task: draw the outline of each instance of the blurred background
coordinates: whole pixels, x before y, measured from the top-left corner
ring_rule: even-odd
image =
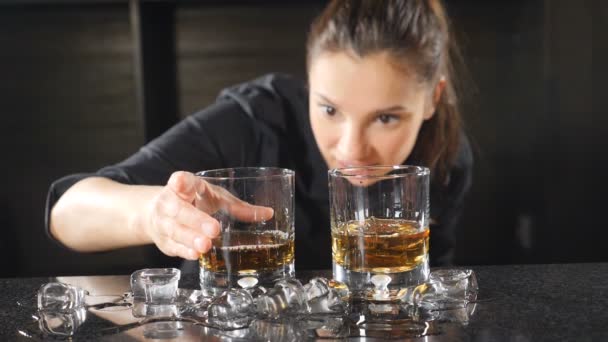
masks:
[[[148,247],[85,255],[68,252],[49,241],[44,232],[44,204],[50,182],[70,173],[93,171],[123,159],[178,120],[211,103],[222,88],[270,72],[286,72],[305,78],[305,39],[309,24],[326,1],[256,1],[4,0],[0,2],[0,140],[3,149],[0,173],[0,277],[126,273],[145,266]],[[603,232],[607,227],[602,215],[608,154],[603,149],[608,131],[604,105],[600,111],[600,90],[606,75],[608,9],[604,1],[536,0],[495,1],[446,0],[447,9],[460,42],[471,79],[464,107],[466,127],[475,148],[474,184],[467,201],[458,236],[457,263],[463,265],[608,261]]]

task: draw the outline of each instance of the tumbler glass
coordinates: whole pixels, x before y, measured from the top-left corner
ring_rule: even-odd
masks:
[[[329,170],[329,174],[333,275],[336,280],[344,282],[354,291],[360,293],[372,289],[380,283],[386,289],[397,289],[426,282],[429,274],[429,169],[424,167],[401,165],[397,166],[383,166],[353,167]]]
[[[274,282],[283,278],[294,277],[294,172],[287,169],[264,167],[244,167],[203,171],[196,174],[214,188],[214,194],[220,194],[221,200],[211,199],[200,193],[194,203],[199,207],[206,207],[209,213],[210,200],[215,201],[218,207],[213,207],[210,214],[219,221],[221,227],[219,236],[212,240],[211,250],[200,256],[200,281],[201,289],[205,295],[216,295],[231,287],[237,287],[237,283],[241,278],[250,277],[256,279],[246,279],[247,283],[258,283],[265,286],[272,286]]]

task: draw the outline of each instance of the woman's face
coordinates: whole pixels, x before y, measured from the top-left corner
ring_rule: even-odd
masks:
[[[434,111],[433,99],[437,97],[424,85],[417,81],[414,75],[397,68],[387,53],[378,53],[361,58],[347,52],[321,53],[312,60],[309,70],[309,87],[310,91],[309,110],[312,129],[321,153],[330,169],[352,166],[387,165],[398,165],[404,162],[410,154],[415,144],[419,130],[424,120],[430,119]]]

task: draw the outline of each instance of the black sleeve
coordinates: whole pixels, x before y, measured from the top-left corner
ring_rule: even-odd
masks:
[[[451,265],[453,261],[455,242],[455,234],[458,228],[460,218],[463,208],[465,198],[472,184],[472,177],[473,157],[470,145],[465,135],[463,133],[457,158],[449,174],[449,180],[447,186],[434,185],[431,189],[431,218],[436,222],[431,224],[430,254],[432,266]]]
[[[157,185],[165,185],[172,172],[180,170],[194,172],[207,169],[238,166],[251,163],[251,158],[255,158],[258,139],[253,119],[235,100],[222,98],[211,106],[184,119],[161,136],[144,146],[137,152],[125,160],[115,165],[105,167],[95,173],[86,173],[67,176],[52,183],[48,192],[45,212],[46,233],[50,238],[50,213],[57,200],[73,185],[84,178],[95,176],[108,178],[124,184]]]

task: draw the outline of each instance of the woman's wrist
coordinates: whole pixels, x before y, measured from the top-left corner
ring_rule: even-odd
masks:
[[[128,220],[128,226],[132,236],[134,237],[138,244],[152,244],[153,240],[150,233],[151,224],[151,219],[153,215],[153,207],[154,199],[162,187],[144,187],[146,188],[142,194],[138,207],[131,211]]]

